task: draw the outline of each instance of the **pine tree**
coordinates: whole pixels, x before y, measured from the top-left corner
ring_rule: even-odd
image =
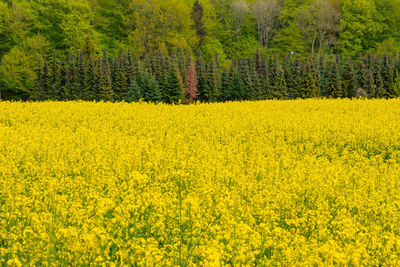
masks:
[[[198,82],[197,80],[195,68],[194,63],[190,60],[188,69],[186,77],[185,92],[184,97],[185,95],[185,100],[187,104],[191,104],[193,101],[193,100],[197,98],[197,86]]]
[[[114,63],[114,77],[113,84],[114,100],[117,101],[121,101],[123,100],[125,95],[128,90],[128,86],[127,75],[126,70],[121,57],[120,59],[116,59]]]
[[[67,87],[67,83],[68,77],[67,79],[68,73],[68,68],[64,55],[63,55],[61,59],[60,68],[60,100],[67,100],[67,94],[66,96]]]
[[[61,100],[61,80],[60,67],[57,61],[57,57],[56,56],[55,51],[53,51],[51,59],[49,66],[49,99],[54,100]]]
[[[262,86],[259,75],[257,71],[256,65],[254,62],[251,67],[251,75],[252,83],[254,87],[254,92],[253,99],[256,100],[261,100],[262,98]]]
[[[82,98],[83,91],[84,91],[86,86],[85,84],[87,68],[86,63],[84,56],[84,52],[82,50],[76,60],[76,72],[77,70],[76,77],[77,79],[76,84],[76,88],[74,88],[73,94],[73,98],[77,100]]]
[[[297,58],[290,65],[288,68],[289,72],[290,72],[287,76],[286,80],[288,89],[288,98],[291,99],[295,99],[299,97],[301,97],[300,88],[303,84],[303,79],[304,79],[302,71],[302,67]]]
[[[198,91],[197,90],[198,96],[198,100],[202,102],[208,102],[210,101],[209,96],[209,85],[208,78],[206,74],[206,70],[200,53],[197,55],[196,66],[196,70],[198,81],[198,87],[197,85]]]
[[[396,97],[399,97],[400,95],[400,75],[399,71],[396,71],[396,76],[395,80],[394,89],[393,95]]]
[[[238,70],[234,68],[232,78],[227,91],[227,100],[228,100],[234,101],[243,100],[244,90],[244,84],[242,80],[241,76]]]
[[[91,59],[89,58],[94,58],[94,46],[91,39],[89,35],[85,38],[85,43],[82,50],[84,54],[84,58],[87,60]]]
[[[29,97],[32,98],[35,100],[40,100],[40,98],[42,94],[43,88],[45,87],[43,77],[43,70],[42,68],[40,59],[39,58],[36,71],[37,77],[37,85],[33,91],[31,96]]]
[[[44,60],[43,67],[41,75],[41,83],[42,87],[40,91],[39,92],[38,99],[36,100],[42,101],[47,100],[49,96],[50,83],[49,76],[48,64],[46,60]]]
[[[354,68],[353,63],[351,58],[348,58],[348,59],[344,67],[343,76],[343,88],[344,96],[347,97],[351,98],[356,97],[357,93],[358,86],[357,81],[357,76],[354,70]]]
[[[109,61],[105,50],[104,49],[103,57],[101,65],[102,68],[99,81],[99,99],[105,101],[113,101],[113,96],[112,85]]]
[[[365,91],[369,98],[372,98],[376,96],[376,89],[373,72],[370,70],[365,70],[366,75],[365,76],[364,88],[361,88]]]
[[[87,67],[87,71],[85,77],[85,86],[83,92],[82,99],[88,101],[92,101],[97,100],[97,95],[99,91],[98,87],[99,85],[99,79],[100,73],[97,66],[92,57],[90,57],[88,61]]]
[[[281,66],[278,66],[277,70],[276,71],[276,76],[275,81],[273,87],[272,94],[273,98],[282,99],[286,99],[287,97],[287,88],[285,79],[284,72]]]
[[[137,80],[133,80],[129,85],[128,90],[125,95],[124,98],[125,101],[129,103],[134,102],[138,102],[141,97],[141,92],[139,87],[136,81]]]
[[[160,89],[156,79],[155,78],[151,76],[143,70],[139,70],[137,74],[137,83],[140,89],[140,91],[142,95],[143,100],[147,102],[153,102],[157,103],[157,102],[161,101],[162,97]]]
[[[330,66],[328,76],[328,96],[335,98],[338,98],[343,97],[343,91],[340,74],[339,71],[339,66],[338,66],[336,61],[334,61]]]
[[[76,80],[77,82],[76,75],[77,71],[76,70],[76,66],[74,62],[74,56],[71,54],[70,54],[67,66],[66,83],[65,87],[64,88],[64,99],[68,101],[69,100],[73,100],[73,93],[75,89],[76,85]]]
[[[176,104],[180,103],[183,99],[182,91],[183,91],[182,85],[178,75],[177,68],[177,67],[173,65],[170,69],[167,78],[166,89],[164,97],[163,95],[163,100],[165,103],[172,104]]]
[[[375,84],[375,97],[380,98],[384,97],[386,95],[386,91],[384,85],[384,83],[382,75],[382,65],[380,60],[376,58],[372,64],[373,71]]]
[[[385,55],[383,61],[383,65],[382,76],[384,84],[384,88],[386,89],[385,95],[384,96],[388,98],[394,98],[398,96],[396,91],[395,88],[395,73],[393,60],[387,55]]]
[[[315,70],[311,67],[310,63],[307,63],[304,68],[303,77],[302,82],[300,88],[300,92],[299,96],[304,99],[305,98],[319,97],[319,89],[317,86],[316,78],[316,74]]]
[[[204,43],[206,35],[206,28],[203,21],[204,11],[202,5],[198,2],[200,1],[196,0],[193,5],[192,13],[192,17],[198,38],[199,38],[199,42],[198,47],[201,47]]]
[[[227,69],[225,67],[224,69],[221,76],[221,88],[219,96],[219,101],[226,101],[227,99],[227,95],[228,89],[230,85],[231,80],[231,76]]]
[[[255,90],[250,72],[249,66],[248,62],[244,59],[240,59],[239,61],[238,68],[244,87],[244,96],[243,94],[244,99],[249,100],[253,100],[255,95]]]
[[[358,87],[363,89],[363,90],[367,91],[366,88],[367,87],[366,82],[366,78],[368,74],[366,70],[367,70],[367,66],[368,65],[364,64],[364,60],[363,58],[359,58],[356,70],[357,82]]]

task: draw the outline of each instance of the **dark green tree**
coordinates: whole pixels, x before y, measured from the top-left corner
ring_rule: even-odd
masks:
[[[109,62],[106,51],[104,51],[102,60],[101,65],[102,68],[101,71],[99,82],[99,93],[98,97],[100,100],[107,101],[113,101],[113,96],[112,85],[110,69]]]
[[[174,64],[170,69],[168,73],[165,93],[163,96],[163,101],[166,103],[171,104],[175,104],[182,103],[184,99],[183,96],[182,92],[183,92],[182,82],[179,78],[178,71],[177,67]]]
[[[244,92],[244,84],[242,80],[241,76],[238,70],[236,69],[234,69],[231,81],[227,90],[227,96],[226,100],[234,101],[243,100]]]
[[[342,78],[343,83],[343,92],[345,97],[353,98],[356,97],[358,88],[359,88],[357,81],[357,77],[356,73],[354,69],[353,62],[351,57],[349,57],[346,62],[345,66],[344,67]]]

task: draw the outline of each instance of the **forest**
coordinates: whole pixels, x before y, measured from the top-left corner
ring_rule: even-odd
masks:
[[[51,0],[0,0],[0,98],[12,100],[66,100],[147,101],[174,103],[198,100],[206,102],[236,100],[285,99],[315,97],[395,97],[399,95],[400,81],[399,73],[400,29],[400,6],[398,0],[187,0]]]

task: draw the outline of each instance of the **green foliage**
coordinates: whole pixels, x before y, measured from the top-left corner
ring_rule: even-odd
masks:
[[[38,34],[28,38],[18,46],[14,46],[2,59],[0,67],[0,78],[5,85],[5,89],[21,95],[26,96],[35,89],[37,82],[37,74],[36,72],[38,59],[43,59],[43,56],[47,54],[48,44],[47,40],[43,36]]]
[[[342,18],[340,22],[341,31],[340,36],[340,42],[341,50],[345,55],[349,55],[355,57],[361,54],[368,49],[375,47],[379,35],[382,31],[382,25],[377,20],[377,11],[373,0],[343,0],[342,7]]]

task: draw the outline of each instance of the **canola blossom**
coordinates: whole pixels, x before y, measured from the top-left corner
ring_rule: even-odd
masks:
[[[116,266],[240,266],[379,265],[400,266],[400,100],[296,100],[281,101],[242,102],[177,106],[148,104],[65,102],[23,103],[0,102],[0,266],[44,265],[49,266],[83,265]]]

